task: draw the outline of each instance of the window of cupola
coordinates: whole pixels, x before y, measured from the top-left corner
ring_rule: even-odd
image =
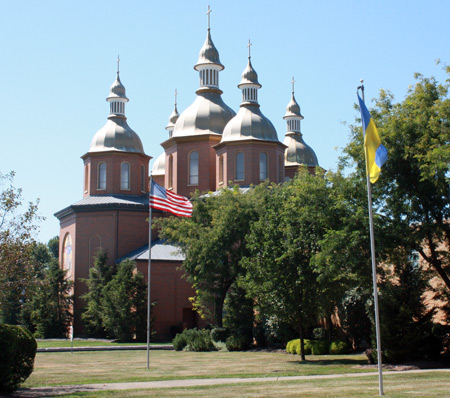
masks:
[[[124,161],[121,165],[121,181],[120,188],[123,190],[129,190],[130,188],[130,167],[129,163],[125,162]]]
[[[199,156],[197,151],[192,151],[189,155],[189,185],[198,185],[199,179]]]
[[[236,155],[235,160],[235,180],[241,181],[245,179],[244,160],[244,153],[239,151]]]
[[[261,152],[260,155],[260,181],[263,181],[267,179],[268,177],[268,160],[267,153],[263,152]]]
[[[98,190],[105,190],[106,188],[106,180],[107,166],[105,162],[100,162],[98,165],[97,187]]]

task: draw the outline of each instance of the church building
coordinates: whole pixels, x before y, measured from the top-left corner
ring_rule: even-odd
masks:
[[[257,92],[262,87],[251,61],[250,42],[248,61],[238,86],[242,93],[242,101],[237,113],[223,102],[219,85],[219,74],[224,68],[208,27],[207,36],[194,69],[199,73],[200,83],[194,102],[179,115],[176,102],[167,127],[168,139],[161,143],[163,151],[154,163],[151,173],[155,181],[169,190],[188,197],[195,191],[215,191],[230,185],[250,186],[266,181],[281,183],[293,177],[301,164],[313,171],[319,164],[315,153],[303,140],[300,125],[303,118],[292,87],[292,96],[283,119],[288,123],[285,138],[282,143],[271,121],[261,113]],[[145,153],[140,136],[128,125],[124,105],[129,101],[118,72],[106,101],[110,103],[110,112],[106,123],[94,136],[87,152],[82,157],[84,164],[83,199],[55,213],[60,222],[60,262],[74,284],[74,334],[83,334],[81,315],[84,304],[80,297],[88,290],[83,280],[88,278],[90,269],[99,250],[107,253],[110,266],[127,258],[135,261],[139,270],[147,277],[149,230],[149,163],[157,148],[148,148]],[[158,240],[157,232],[152,231],[151,301],[158,301],[154,310],[156,338],[169,339],[171,327],[189,328],[199,325],[199,320],[188,298],[194,295],[192,287],[187,283],[179,269],[184,257],[174,247]],[[153,217],[164,217],[169,215],[159,210],[153,210]]]

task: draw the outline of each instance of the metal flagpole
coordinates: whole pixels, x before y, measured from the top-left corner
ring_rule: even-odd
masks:
[[[148,263],[148,284],[147,307],[147,369],[149,369],[149,363],[150,341],[150,329],[151,307],[151,293],[150,295],[151,289],[151,248],[152,226],[152,207],[149,203],[149,231],[148,256],[149,254]],[[152,179],[152,173],[150,176],[150,193],[151,195]]]
[[[379,395],[384,395],[383,388],[382,363],[380,329],[378,300],[377,277],[375,255],[375,249],[374,232],[373,221],[372,196],[370,178],[368,170],[366,171],[368,203],[369,219],[370,234],[371,256],[372,270],[373,292],[374,298],[375,320],[376,332],[377,354],[378,364],[379,386]],[[361,85],[357,89],[361,89],[363,102],[365,102],[363,80],[361,80]],[[364,145],[366,164],[366,170],[367,168],[367,150]],[[364,132],[364,125],[363,130]]]

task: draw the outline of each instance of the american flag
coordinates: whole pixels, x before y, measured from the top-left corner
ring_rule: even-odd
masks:
[[[172,192],[167,190],[163,187],[156,183],[152,179],[149,200],[149,205],[153,208],[167,211],[177,216],[192,217],[192,204],[188,198],[178,195]]]

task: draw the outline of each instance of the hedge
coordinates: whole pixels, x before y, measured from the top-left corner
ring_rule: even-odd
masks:
[[[20,385],[29,377],[33,370],[34,360],[37,348],[36,340],[28,330],[19,326],[0,324],[0,392],[12,392],[18,389]]]

